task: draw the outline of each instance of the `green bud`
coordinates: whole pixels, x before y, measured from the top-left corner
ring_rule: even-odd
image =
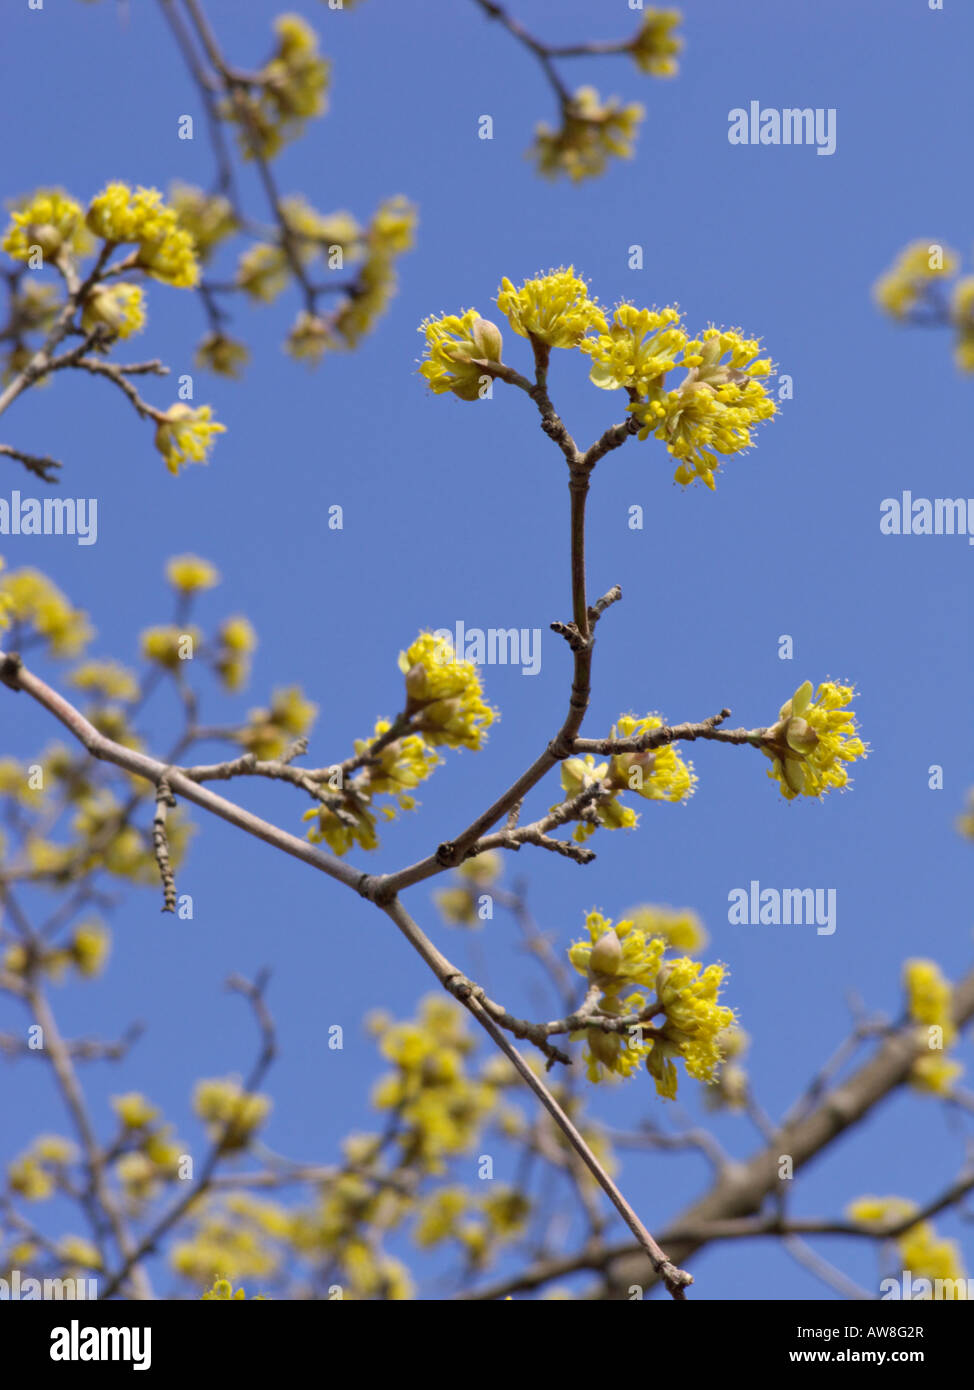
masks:
[[[602,974],[612,976],[616,974],[622,962],[623,956],[622,946],[615,931],[610,928],[599,939],[594,945],[590,956],[589,969],[590,975]]]
[[[789,747],[796,752],[804,755],[810,752],[818,743],[818,736],[804,718],[793,716],[787,722],[783,731],[785,740]]]
[[[502,351],[502,335],[497,325],[490,321],[479,317],[473,324],[471,335],[473,341],[477,349],[477,356],[485,360],[500,362]]]

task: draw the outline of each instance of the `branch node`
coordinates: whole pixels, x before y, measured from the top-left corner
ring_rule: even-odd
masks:
[[[18,692],[22,689],[19,679],[19,674],[22,667],[22,660],[18,653],[6,654],[0,664],[0,681],[13,691]]]

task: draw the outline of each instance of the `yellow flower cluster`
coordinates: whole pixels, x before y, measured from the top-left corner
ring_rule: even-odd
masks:
[[[417,1222],[413,1232],[416,1243],[420,1248],[433,1248],[452,1238],[460,1244],[470,1265],[483,1268],[503,1243],[521,1235],[532,1207],[530,1201],[514,1187],[491,1184],[492,1190],[485,1196],[476,1196],[463,1187],[442,1187],[434,1191],[420,1203]]]
[[[85,979],[91,979],[102,971],[106,964],[111,946],[111,936],[101,922],[84,922],[75,927],[66,945],[44,948],[40,951],[32,951],[18,943],[8,948],[3,957],[4,968],[13,974],[44,973],[53,980],[62,980],[66,970],[73,968]]]
[[[734,1022],[733,1010],[716,1002],[726,971],[722,964],[711,964],[705,968],[687,957],[665,962],[656,983],[657,998],[665,1016],[665,1024],[654,1034],[652,1050],[647,1061],[647,1069],[655,1081],[658,1094],[666,1098],[676,1098],[677,1075],[673,1058],[682,1058],[688,1075],[707,1083],[713,1081],[722,1059],[721,1043]]]
[[[301,310],[284,345],[292,356],[315,363],[325,351],[355,347],[384,312],[397,287],[396,259],[413,246],[417,217],[415,208],[401,195],[383,201],[364,230],[348,212],[321,214],[299,197],[286,198],[281,206],[289,230],[293,254],[306,266],[323,253],[331,273],[335,268],[330,258],[335,247],[341,250],[343,263],[363,262],[336,311],[327,317]],[[255,300],[269,303],[286,288],[292,271],[284,245],[259,242],[243,253],[237,265],[236,284]]]
[[[232,379],[238,379],[247,363],[250,355],[246,344],[221,332],[214,331],[205,335],[198,345],[194,357],[195,364],[201,368]]]
[[[521,337],[534,338],[552,347],[571,348],[579,346],[586,334],[594,329],[605,331],[606,325],[602,309],[590,295],[587,283],[575,274],[573,266],[550,271],[545,275],[527,280],[518,290],[506,276],[497,295],[497,306],[507,317],[512,329]]]
[[[210,1288],[201,1295],[201,1301],[241,1301],[246,1300],[246,1293],[243,1285],[234,1291],[232,1284],[228,1279],[217,1279]],[[251,1301],[259,1301],[264,1299],[263,1294],[252,1295]]]
[[[0,604],[5,610],[7,622],[29,627],[45,640],[50,654],[56,657],[71,657],[80,654],[93,635],[85,613],[72,607],[69,601],[53,582],[40,572],[30,567],[6,572],[0,578]]]
[[[180,663],[196,653],[202,642],[202,634],[197,627],[171,624],[156,626],[143,631],[140,638],[141,653],[144,658],[171,671],[179,670]]]
[[[547,347],[578,348],[591,359],[590,381],[603,390],[625,389],[641,440],[652,435],[663,442],[677,461],[674,479],[685,486],[699,479],[712,489],[721,456],[738,453],[752,446],[754,426],[773,417],[777,409],[763,381],[771,373],[771,359],[759,356],[760,341],[743,337],[737,330],[706,329],[697,339],[689,337],[674,306],[652,311],[621,302],[609,320],[571,265],[526,281],[518,290],[505,276],[496,302],[517,334]],[[477,399],[484,376],[491,377],[490,360],[500,361],[501,337],[496,327],[473,310],[425,320],[420,329],[426,336],[427,356],[419,371],[437,393],[451,391],[466,401]],[[678,368],[684,373],[678,384],[669,387],[666,374]]]
[[[257,646],[257,634],[245,616],[235,616],[225,620],[219,627],[217,635],[218,643],[214,661],[215,668],[226,689],[235,692],[243,688],[250,676],[250,659]]]
[[[193,555],[173,556],[166,564],[166,579],[178,593],[184,596],[215,587],[220,581],[220,574],[212,564]]]
[[[660,748],[637,753],[618,754],[597,765],[592,754],[565,760],[561,765],[561,780],[566,800],[571,800],[598,783],[603,783],[603,790],[590,801],[572,836],[580,844],[594,833],[598,824],[608,829],[633,828],[638,822],[638,814],[619,799],[623,791],[630,790],[649,800],[676,802],[686,801],[694,792],[697,780],[692,763],[684,760],[674,744],[667,744]],[[641,718],[630,715],[623,715],[611,732],[612,739],[638,737],[664,725],[659,715],[651,714]]]
[[[627,303],[621,303],[614,312],[612,323],[592,324],[600,329],[597,335],[580,343],[580,347],[591,359],[590,381],[602,389],[625,389],[642,398],[658,388],[661,377],[672,368],[689,340],[680,325],[680,314],[675,307],[667,307],[660,311],[641,309]]]
[[[250,710],[247,727],[239,737],[242,745],[260,759],[273,759],[282,754],[290,743],[308,733],[317,715],[318,707],[312,702],[305,699],[299,687],[294,686],[274,690],[269,708]]]
[[[56,262],[61,252],[81,254],[89,248],[91,241],[85,230],[82,207],[60,189],[39,189],[33,194],[20,200],[12,210],[11,218],[4,235],[2,247],[14,260],[27,262],[34,253],[33,248],[39,247],[45,260]]]
[[[675,1099],[678,1078],[674,1059],[682,1059],[689,1076],[712,1084],[723,1056],[722,1044],[734,1023],[733,1010],[716,1002],[726,969],[717,963],[705,968],[689,958],[664,959],[668,944],[661,936],[649,936],[651,921],[624,919],[615,924],[598,912],[590,912],[585,920],[589,938],[572,944],[568,957],[576,970],[602,989],[597,1011],[603,1016],[621,1017],[643,1011],[648,1000],[638,992],[623,996],[622,990],[641,985],[656,994],[645,1022],[630,1029],[624,1034],[591,1027],[585,1030],[589,1048],[586,1057],[589,1080],[599,1081],[604,1072],[629,1077],[643,1059],[660,1096]],[[663,1022],[653,1026],[649,1020],[662,1014]]]
[[[959,264],[956,253],[931,240],[918,240],[906,247],[899,255],[890,270],[883,274],[874,287],[874,296],[881,307],[895,319],[905,320],[923,301],[931,284],[954,274]]]
[[[109,660],[81,662],[71,673],[68,681],[77,689],[109,699],[131,702],[139,695],[139,684],[135,675],[120,663]]]
[[[236,285],[257,302],[269,303],[287,287],[289,274],[287,258],[281,246],[260,242],[247,249],[241,256],[237,266]]]
[[[144,328],[146,318],[143,292],[140,286],[122,282],[112,284],[95,284],[84,300],[81,322],[86,333],[92,333],[99,328],[111,335],[125,339]]]
[[[573,183],[601,175],[611,157],[631,158],[638,127],[646,111],[638,102],[624,106],[614,97],[602,102],[595,88],[587,86],[578,89],[563,111],[561,127],[556,130],[545,124],[539,124],[529,155],[535,162],[539,173],[552,179],[566,174]]]
[[[271,1242],[286,1236],[292,1221],[278,1204],[259,1200],[244,1192],[231,1194],[221,1202],[212,1200],[196,1212],[196,1225],[191,1237],[174,1243],[170,1255],[170,1263],[176,1272],[196,1285],[214,1287],[217,1280],[266,1279],[273,1277],[280,1265],[281,1253]]]
[[[753,445],[752,427],[775,416],[776,407],[761,379],[771,373],[770,359],[758,357],[760,341],[744,338],[735,330],[720,330],[710,327],[698,339],[686,341],[680,365],[688,372],[677,388],[666,390],[661,379],[631,408],[641,427],[638,437],[645,439],[651,434],[662,441],[679,463],[673,477],[685,486],[698,478],[713,490],[719,457],[738,453]]]
[[[485,703],[478,670],[472,662],[458,659],[449,640],[423,631],[413,644],[399,656],[399,668],[404,674],[407,700],[405,712],[411,719],[411,727],[431,745],[480,750],[486,739],[486,731],[498,716],[497,710]]]
[[[352,781],[343,788],[343,803],[339,811],[323,804],[305,813],[304,819],[317,821],[308,834],[312,842],[326,841],[335,854],[343,855],[356,844],[370,850],[378,847],[375,817],[370,809],[373,797],[382,794],[394,796],[400,810],[414,810],[418,804],[411,794],[413,788],[430,776],[441,759],[420,735],[408,734],[386,743],[373,754],[370,750],[393,728],[388,720],[377,720],[372,738],[354,741],[356,756],[369,755],[369,759]],[[386,806],[382,813],[387,820],[395,817],[394,808]]]
[[[943,1055],[957,1039],[957,1030],[953,1021],[951,984],[944,977],[936,963],[926,959],[910,959],[904,965],[904,982],[910,1019],[922,1026],[923,1040],[930,1050],[914,1064],[910,1074],[910,1082],[917,1089],[942,1096],[951,1094],[954,1083],[964,1071],[963,1065]]]
[[[245,1148],[250,1144],[270,1112],[271,1102],[267,1096],[245,1091],[238,1078],[225,1078],[200,1081],[195,1088],[193,1099],[194,1110],[207,1126],[211,1139],[220,1143],[225,1150],[237,1150]]]
[[[681,23],[682,15],[678,10],[669,9],[661,10],[651,7],[646,11],[640,27],[630,46],[630,51],[640,71],[654,77],[670,77],[676,75],[678,68],[676,58],[683,48],[683,40],[672,32]]]
[[[233,103],[228,103],[225,112],[229,119],[240,121],[242,126],[240,144],[246,158],[253,157],[252,144],[255,138],[261,157],[273,158],[285,144],[299,134],[306,120],[324,114],[329,76],[329,63],[319,55],[315,31],[297,13],[278,16],[274,24],[277,40],[274,52],[256,77],[256,93],[247,99],[243,112]]]
[[[502,872],[502,857],[498,851],[486,851],[464,861],[455,872],[453,885],[434,892],[434,900],[445,921],[452,925],[476,926],[479,922],[478,899],[482,893],[498,880]]]
[[[427,357],[420,366],[420,372],[435,394],[451,391],[462,400],[473,401],[482,397],[484,383],[489,383],[492,375],[482,363],[501,361],[502,337],[496,325],[480,316],[476,309],[469,309],[459,315],[445,315],[439,318],[430,317],[424,320],[419,330],[425,334]]]
[[[396,259],[413,246],[417,217],[415,208],[402,195],[385,200],[374,215],[366,234],[364,246],[365,261],[358,273],[353,290],[343,301],[334,317],[333,328],[335,334],[345,347],[353,348],[373,326],[385,310],[397,287]]]
[[[918,1222],[905,1230],[894,1239],[904,1269],[909,1271],[913,1279],[956,1281],[951,1294],[960,1301],[967,1298],[967,1281],[962,1257],[955,1241],[938,1239],[933,1227],[928,1222]],[[899,1225],[918,1209],[912,1201],[896,1197],[881,1198],[868,1196],[856,1200],[847,1207],[846,1212],[850,1220],[867,1227],[877,1227],[877,1235],[882,1235],[883,1229]]]
[[[210,406],[191,407],[178,401],[159,417],[154,439],[155,446],[162,456],[170,473],[177,476],[181,466],[187,462],[206,463],[213,444],[213,436],[226,431],[226,427],[212,419],[212,410]]]
[[[661,937],[669,949],[678,949],[689,952],[701,951],[708,943],[708,933],[696,913],[689,909],[677,909],[661,905],[643,904],[626,910],[624,916],[648,937]]]
[[[229,199],[221,195],[209,194],[195,186],[176,181],[169,188],[168,201],[178,220],[179,225],[191,238],[200,263],[207,261],[214,249],[238,230],[238,222]]]
[[[78,1150],[71,1141],[55,1135],[42,1135],[35,1140],[28,1151],[10,1163],[7,1169],[7,1178],[10,1189],[29,1201],[40,1201],[49,1199],[65,1179],[65,1170],[78,1159]]]
[[[158,868],[150,840],[135,825],[126,824],[124,806],[108,789],[80,797],[73,827],[82,843],[68,852],[85,873],[98,866],[117,877],[139,883],[152,884],[158,882]],[[178,808],[170,813],[167,824],[167,835],[173,868],[178,868],[185,854],[193,828]]]
[[[854,696],[854,687],[831,682],[820,683],[813,702],[811,683],[806,680],[781,708],[779,718],[762,739],[761,750],[774,762],[768,776],[778,781],[785,799],[792,800],[801,795],[818,798],[836,788],[844,788],[850,780],[845,764],[867,755],[868,749],[859,736],[853,711],[848,707]]]
[[[159,190],[137,187],[134,191],[124,183],[116,182],[108,185],[103,192],[92,200],[86,216],[86,223],[91,232],[109,244],[137,244],[138,250],[135,263],[153,277],[176,287],[194,287],[199,280],[199,268],[192,238],[180,223],[176,210],[163,203]]]
[[[468,1074],[466,1059],[474,1047],[461,1008],[439,995],[424,999],[417,1022],[390,1023],[382,1016],[373,1017],[371,1028],[380,1038],[380,1052],[393,1066],[393,1070],[377,1083],[372,1101],[379,1110],[395,1111],[399,1120],[398,1142],[410,1163],[420,1162],[431,1172],[441,1172],[444,1158],[469,1151],[495,1102],[494,1087]]]

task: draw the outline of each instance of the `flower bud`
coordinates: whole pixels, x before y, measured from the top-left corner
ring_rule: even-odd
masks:
[[[477,349],[477,355],[485,360],[500,362],[502,351],[502,335],[497,325],[490,321],[479,317],[472,326],[471,337]]]
[[[405,673],[405,684],[408,700],[411,705],[420,705],[428,699],[428,680],[426,671],[422,663],[416,663]]]
[[[818,743],[818,736],[805,719],[793,716],[787,720],[784,730],[784,738],[790,748],[800,754],[808,754]]]
[[[621,1040],[619,1035],[615,1033],[607,1033],[599,1028],[589,1028],[588,1033],[589,1047],[594,1057],[600,1062],[607,1066],[611,1067],[618,1056],[621,1048]]]
[[[589,974],[616,975],[623,958],[622,946],[614,929],[609,928],[592,947],[589,963]]]

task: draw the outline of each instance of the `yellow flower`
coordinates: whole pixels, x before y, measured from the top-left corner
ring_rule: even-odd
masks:
[[[110,1103],[125,1127],[134,1130],[143,1129],[159,1116],[159,1110],[150,1104],[143,1094],[136,1092],[130,1092],[119,1096],[113,1096]]]
[[[891,269],[880,278],[874,287],[874,295],[881,308],[897,319],[905,319],[923,298],[932,281],[952,275],[957,267],[958,259],[955,253],[932,240],[919,240],[912,243],[901,252]]]
[[[295,359],[306,360],[313,365],[319,361],[326,350],[332,346],[334,342],[328,321],[320,316],[311,314],[302,309],[298,315],[288,335],[285,345],[286,351]]]
[[[57,1244],[58,1257],[66,1266],[98,1270],[102,1268],[102,1259],[97,1247],[91,1242],[78,1236],[68,1235],[61,1238]]]
[[[13,210],[1,247],[15,260],[28,262],[32,253],[32,247],[40,247],[45,260],[56,260],[62,250],[84,252],[90,241],[84,230],[81,206],[59,189],[42,189],[21,200]]]
[[[290,273],[287,258],[282,248],[268,243],[256,243],[241,255],[237,265],[236,284],[249,295],[260,302],[269,303],[286,287]]]
[[[578,90],[562,114],[562,126],[556,131],[545,124],[537,126],[534,144],[529,152],[542,176],[553,178],[565,174],[574,182],[601,175],[611,157],[631,158],[638,127],[646,111],[638,102],[623,106],[613,97],[602,103],[595,88],[586,86]]]
[[[894,1238],[904,1269],[909,1271],[913,1279],[942,1280],[954,1281],[953,1296],[961,1300],[967,1297],[965,1268],[957,1245],[950,1240],[939,1240],[933,1227],[924,1221],[908,1227]],[[917,1210],[916,1203],[897,1197],[879,1198],[870,1196],[858,1199],[847,1206],[846,1213],[850,1220],[867,1227],[874,1227],[881,1238],[887,1229],[901,1225]]]
[[[414,802],[406,793],[430,776],[441,759],[420,735],[410,734],[385,745],[375,756],[375,760],[367,768],[368,788],[371,795],[384,793],[398,796],[402,809],[412,809]],[[391,727],[388,721],[378,720],[371,739],[356,740],[354,745],[356,754],[362,754]]]
[[[951,1093],[954,1084],[964,1070],[963,1065],[942,1055],[956,1040],[957,1034],[952,1011],[952,988],[934,961],[922,959],[910,959],[904,965],[904,979],[909,1017],[921,1027],[923,1039],[930,1049],[928,1055],[919,1058],[911,1069],[909,1083],[919,1090],[943,1096]]]
[[[238,230],[238,222],[230,201],[222,195],[210,195],[197,187],[177,181],[170,186],[168,201],[176,216],[180,226],[190,235],[200,261],[205,261],[216,246]]]
[[[911,1069],[909,1079],[910,1085],[916,1090],[942,1097],[947,1097],[953,1094],[955,1084],[964,1072],[963,1064],[937,1053],[931,1053],[918,1059]]]
[[[211,1288],[202,1294],[201,1301],[239,1301],[247,1299],[243,1285],[234,1292],[231,1281],[224,1279],[216,1279]]]
[[[685,957],[663,963],[656,981],[656,996],[665,1016],[664,1025],[655,1031],[646,1067],[655,1082],[658,1094],[666,1098],[676,1098],[677,1079],[674,1057],[681,1057],[688,1074],[704,1083],[711,1083],[722,1060],[721,1038],[736,1022],[733,1010],[716,1002],[726,971],[721,964],[712,964],[703,969],[700,963]]]
[[[682,15],[678,10],[661,10],[652,7],[646,11],[640,28],[630,46],[630,50],[637,65],[642,72],[655,77],[669,77],[677,74],[678,66],[675,60],[684,45],[682,39],[671,32],[681,23]]]
[[[583,1031],[589,1046],[586,1056],[588,1077],[597,1082],[604,1072],[629,1077],[643,1059],[660,1095],[674,1099],[677,1086],[676,1059],[682,1059],[689,1076],[711,1084],[723,1057],[727,1035],[734,1023],[734,1011],[716,1001],[726,971],[718,963],[705,968],[689,958],[664,959],[668,943],[660,936],[650,935],[652,921],[622,920],[615,924],[595,910],[585,918],[589,939],[573,943],[568,954],[574,968],[602,990],[596,1012],[612,1018],[647,1012],[646,1022],[622,1033],[590,1027]],[[648,987],[656,996],[647,1009],[645,996],[638,993],[623,997],[622,991],[633,986]]]
[[[486,731],[497,717],[497,711],[485,703],[477,667],[472,662],[458,659],[450,642],[429,632],[422,632],[413,644],[399,656],[399,667],[405,677],[407,700],[406,713],[412,716],[412,726],[430,745],[481,749],[486,738]]]
[[[685,485],[699,478],[713,490],[715,473],[720,466],[717,456],[735,454],[751,446],[753,425],[771,418],[777,409],[761,380],[771,371],[770,359],[758,357],[760,342],[742,337],[737,330],[707,329],[699,339],[686,342],[680,365],[687,368],[687,374],[675,390],[649,384],[647,400],[635,402],[631,410],[641,426],[639,437],[644,440],[650,433],[664,442],[679,464],[674,474],[675,481]]]
[[[91,203],[86,218],[87,228],[108,243],[136,243],[139,248],[136,263],[150,275],[175,287],[194,287],[200,276],[192,237],[180,224],[176,211],[162,202],[162,195],[158,190],[139,187],[134,191],[123,182],[110,183]]]
[[[70,956],[80,974],[86,977],[93,977],[100,973],[107,961],[110,950],[111,937],[108,931],[101,923],[93,922],[76,927],[69,948]]]
[[[220,576],[215,567],[208,562],[192,555],[175,556],[167,562],[166,577],[169,583],[180,593],[184,595],[212,588],[220,582]]]
[[[82,328],[90,334],[101,325],[119,338],[125,339],[144,328],[146,318],[143,292],[140,286],[121,282],[110,284],[99,284],[92,287],[85,299],[81,317]]]
[[[396,257],[412,247],[417,218],[415,209],[403,196],[396,196],[383,203],[374,215],[367,232],[365,242],[365,262],[357,276],[353,291],[344,299],[334,318],[333,325],[334,331],[347,347],[354,347],[365,333],[371,330],[378,318],[384,311],[396,289],[397,279],[394,262]]]
[[[206,335],[197,346],[194,358],[196,366],[233,379],[238,379],[249,359],[249,350],[245,344],[222,333],[214,331]]]
[[[93,635],[85,613],[72,607],[63,593],[43,574],[33,568],[25,568],[0,575],[0,604],[6,612],[7,621],[31,627],[46,640],[51,655],[61,657],[79,655]]]
[[[553,347],[570,348],[578,346],[585,335],[593,330],[607,332],[607,327],[602,310],[590,296],[586,282],[575,274],[573,266],[550,271],[545,275],[525,281],[518,290],[506,276],[497,295],[497,306],[507,317],[513,330],[522,337],[534,338]]]
[[[596,763],[593,755],[588,754],[583,758],[570,758],[561,763],[560,776],[566,800],[571,800],[597,783],[604,783],[604,789],[589,804],[598,823],[607,829],[632,828],[637,824],[638,818],[635,812],[618,800],[618,788],[612,788],[608,782],[609,762]],[[573,838],[581,843],[595,832],[596,826],[591,819],[585,819],[578,824],[573,832]]]
[[[183,403],[177,403],[170,407],[158,424],[155,434],[155,446],[162,455],[170,472],[177,476],[181,465],[187,462],[204,463],[212,446],[214,435],[225,432],[226,427],[212,419],[211,406],[190,407]]]
[[[176,625],[161,625],[146,630],[141,634],[140,643],[142,655],[147,660],[171,670],[177,670],[181,662],[188,659],[194,654],[203,639],[199,630],[191,626],[182,628]]]
[[[974,372],[974,276],[969,275],[958,280],[953,288],[951,299],[951,318],[957,328],[957,337],[955,345],[955,360],[959,369],[966,372]]]
[[[761,744],[762,752],[774,762],[768,776],[779,782],[783,796],[790,801],[800,795],[819,798],[833,789],[846,787],[850,778],[844,764],[867,755],[868,749],[858,735],[854,713],[848,707],[854,696],[854,687],[827,681],[819,685],[815,701],[812,700],[812,685],[807,680],[781,708],[779,719],[767,732]]]
[[[674,744],[667,744],[653,750],[612,756],[609,768],[609,782],[616,787],[625,787],[650,800],[684,801],[693,794],[697,780],[692,763],[684,761]],[[651,714],[639,719],[631,715],[621,716],[611,734],[612,738],[638,738],[664,726],[659,715]]]
[[[251,624],[245,617],[237,616],[225,620],[218,630],[219,647],[216,658],[216,670],[227,689],[234,691],[241,689],[249,677],[250,665],[249,657],[257,647],[257,636]]]
[[[266,1119],[271,1109],[271,1099],[257,1093],[246,1092],[237,1078],[202,1080],[194,1089],[193,1103],[195,1112],[206,1124],[213,1140],[219,1140],[225,1149],[239,1149],[247,1146]]]
[[[667,945],[661,937],[648,935],[644,925],[626,918],[614,924],[597,910],[587,913],[585,924],[590,940],[576,942],[568,949],[569,960],[578,973],[589,978],[605,978],[615,992],[622,987],[635,986],[654,987]],[[604,940],[610,931],[616,939],[621,950],[617,953],[607,951]],[[595,951],[601,943],[602,950]]]
[[[604,389],[624,388],[645,395],[656,381],[673,367],[679,353],[687,345],[688,337],[680,325],[680,313],[675,307],[667,307],[660,311],[636,308],[623,302],[615,310],[613,323],[596,337],[584,340],[579,346],[592,358],[590,377],[593,384]]]
[[[423,321],[419,331],[425,334],[428,356],[420,367],[420,372],[435,394],[451,391],[462,400],[473,401],[480,398],[483,383],[490,380],[490,374],[481,363],[485,361],[501,362],[502,338],[497,326],[481,317],[475,308],[461,312],[461,316],[446,315],[438,319],[430,317]]]
[[[317,713],[317,706],[304,698],[298,686],[274,690],[269,709],[254,709],[249,712],[247,729],[240,734],[240,743],[259,758],[272,758],[283,752],[288,743],[309,732]]]
[[[100,695],[110,699],[128,701],[134,700],[139,695],[139,684],[134,674],[118,662],[90,660],[81,664],[71,673],[69,680],[71,684],[80,690]]]
[[[273,158],[286,142],[298,134],[308,118],[323,114],[326,108],[326,94],[329,76],[329,63],[318,54],[316,34],[306,22],[296,13],[278,16],[274,25],[278,41],[275,51],[259,73],[256,95],[247,97],[246,115],[233,103],[228,103],[225,112],[228,118],[241,121],[241,148],[246,158],[252,158],[254,139],[263,158]]]
[[[708,943],[708,934],[698,916],[690,909],[679,909],[653,904],[644,904],[627,910],[624,916],[635,923],[636,927],[649,936],[657,936],[663,939],[669,948],[675,948],[693,952],[702,950]]]

